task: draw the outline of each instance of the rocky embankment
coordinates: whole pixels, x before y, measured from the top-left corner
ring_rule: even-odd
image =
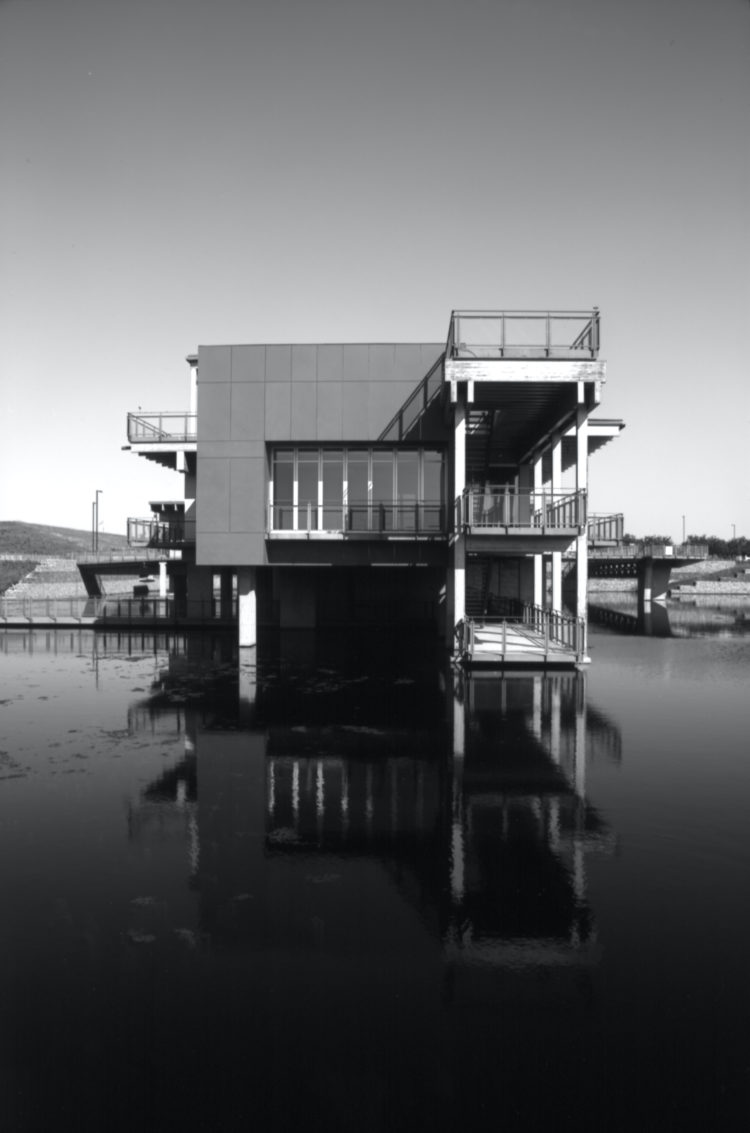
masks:
[[[5,592],[2,598],[9,599],[20,599],[87,598],[86,591],[75,560],[63,557],[41,556],[35,568]],[[109,577],[104,583],[107,594],[131,594],[135,578],[131,575],[123,578]]]

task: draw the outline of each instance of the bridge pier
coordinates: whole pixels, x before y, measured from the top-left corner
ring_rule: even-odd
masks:
[[[651,557],[646,557],[638,562],[638,602],[639,612],[644,609],[645,604],[654,600],[661,601],[666,600],[672,564],[668,559],[655,559]]]

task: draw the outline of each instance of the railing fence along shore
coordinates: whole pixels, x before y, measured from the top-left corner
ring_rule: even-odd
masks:
[[[103,624],[159,622],[207,624],[232,621],[236,617],[237,609],[236,599],[230,605],[219,598],[189,600],[181,602],[171,597],[142,596],[138,597],[67,598],[36,598],[0,599],[0,618],[7,622],[32,624],[36,620],[50,622],[82,622]]]

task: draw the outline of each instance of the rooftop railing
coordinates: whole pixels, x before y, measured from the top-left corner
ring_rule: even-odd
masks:
[[[600,343],[600,315],[597,307],[590,311],[496,311],[454,311],[451,316],[446,355],[450,359],[597,359]]]
[[[128,413],[127,432],[129,442],[134,444],[151,443],[185,443],[197,440],[197,415],[189,413],[167,412],[157,413]]]
[[[457,522],[459,526],[476,530],[486,529],[490,533],[499,528],[534,528],[543,531],[559,529],[582,528],[586,523],[586,493],[582,491],[556,490],[518,490],[505,486],[497,487],[489,486],[485,488],[467,488],[457,502]]]

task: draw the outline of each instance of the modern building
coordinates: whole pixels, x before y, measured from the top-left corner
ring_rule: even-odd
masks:
[[[605,363],[599,358],[600,318],[598,309],[585,312],[452,312],[446,343],[202,345],[189,359],[191,392],[188,412],[129,413],[128,436],[130,450],[185,473],[184,500],[152,502],[152,517],[128,521],[131,544],[165,549],[170,589],[177,611],[209,607],[223,621],[236,617],[240,646],[255,645],[259,625],[284,629],[392,623],[432,628],[464,660],[520,660],[529,643],[545,650],[544,660],[585,660],[589,455],[621,430],[622,422],[594,418],[605,378]]]

